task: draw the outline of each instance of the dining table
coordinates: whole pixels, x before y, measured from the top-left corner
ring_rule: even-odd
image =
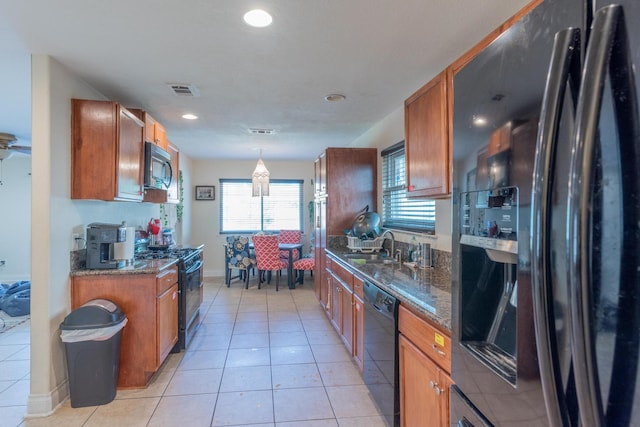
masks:
[[[294,251],[298,250],[298,258],[302,257],[302,243],[278,243],[279,250],[288,251],[287,283],[289,289],[295,289],[295,282],[293,278],[293,255]],[[225,284],[228,280],[228,269],[225,264]],[[249,249],[253,252],[253,242],[249,242]],[[225,247],[227,245],[225,242]],[[225,261],[226,264],[226,258]]]

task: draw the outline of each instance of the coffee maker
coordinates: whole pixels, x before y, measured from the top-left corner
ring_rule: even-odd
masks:
[[[115,269],[119,267],[120,261],[115,258],[114,248],[117,243],[126,241],[126,224],[91,223],[87,227],[86,248],[86,269]]]

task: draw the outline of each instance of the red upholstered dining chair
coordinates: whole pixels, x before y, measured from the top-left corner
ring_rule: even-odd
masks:
[[[276,291],[279,291],[279,277],[282,269],[286,269],[288,266],[288,262],[281,259],[278,247],[278,236],[272,235],[255,235],[252,237],[257,264],[258,274],[258,288],[260,289],[264,273],[269,272],[269,278],[271,273],[272,272],[276,271]]]
[[[315,259],[312,257],[306,257],[308,258],[303,258],[296,260],[293,264],[293,269],[296,271],[297,281],[300,285],[304,283],[304,270],[311,270],[311,276],[313,276],[313,271],[315,267]]]
[[[301,234],[302,234],[300,230],[280,230],[278,236],[278,243],[296,244],[301,242]],[[280,250],[280,257],[288,261],[289,256],[289,252],[286,250]],[[299,251],[293,251],[292,256],[292,261],[294,261],[301,257]]]

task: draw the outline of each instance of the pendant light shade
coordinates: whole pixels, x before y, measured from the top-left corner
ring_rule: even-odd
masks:
[[[260,156],[255,169],[252,175],[252,196],[255,197],[265,196],[269,196],[269,178],[270,174],[263,162],[261,156],[261,150],[260,152]]]

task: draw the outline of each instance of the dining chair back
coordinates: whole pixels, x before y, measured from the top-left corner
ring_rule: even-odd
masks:
[[[248,289],[249,276],[249,272],[252,271],[256,263],[256,259],[251,256],[249,245],[249,238],[242,236],[227,236],[226,253],[225,255],[227,272],[226,276],[227,280],[226,284],[228,288],[230,285],[231,279],[238,277],[244,280],[246,289]],[[231,272],[236,268],[238,271],[238,275],[234,277]]]
[[[288,266],[288,262],[280,258],[280,252],[278,248],[278,236],[274,235],[254,235],[252,238],[256,257],[258,273],[258,288],[260,288],[263,278],[264,272],[276,272],[276,291],[279,291],[279,278],[282,269],[286,269]]]
[[[302,234],[300,230],[280,230],[278,236],[278,243],[296,244],[301,242],[301,234]],[[289,252],[286,250],[280,250],[280,258],[288,260],[289,256]],[[292,256],[292,261],[294,261],[301,257],[299,251],[293,251]]]

